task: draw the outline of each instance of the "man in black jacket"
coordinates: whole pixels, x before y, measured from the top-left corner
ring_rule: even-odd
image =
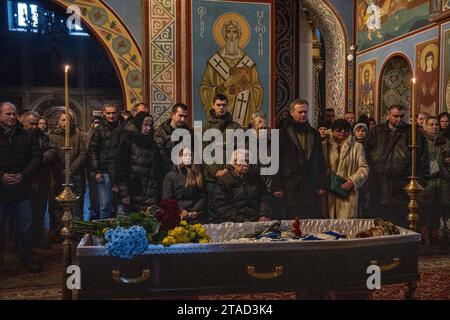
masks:
[[[318,131],[310,126],[308,122],[308,115],[309,105],[307,101],[302,99],[297,99],[290,103],[290,114],[286,119],[283,126],[280,130],[280,164],[278,173],[273,180],[272,190],[274,191],[273,195],[278,198],[282,198],[284,212],[282,214],[284,219],[291,219],[296,217],[305,218],[320,218],[320,211],[319,194],[325,193],[323,191],[326,173],[326,169],[320,135]]]
[[[34,134],[38,140],[39,146],[43,156],[43,164],[35,177],[33,177],[32,182],[33,192],[31,198],[33,214],[32,226],[33,240],[33,247],[43,249],[51,249],[51,247],[44,235],[44,225],[45,215],[48,205],[48,201],[50,193],[51,177],[51,171],[58,160],[58,151],[56,146],[44,132],[38,127],[39,123],[40,115],[33,111],[29,111],[24,116],[24,129]]]
[[[404,188],[407,184],[411,175],[411,169],[412,161],[410,145],[412,141],[411,126],[404,123],[405,112],[402,106],[396,105],[392,105],[388,111],[387,122],[376,126],[370,132],[367,140],[366,151],[368,163],[370,167],[369,179],[370,199],[371,204],[370,207],[372,217],[379,217],[390,221],[401,226],[406,226],[407,220],[407,204],[408,198]],[[429,159],[427,143],[418,129],[417,132],[417,175],[424,183],[429,173]]]
[[[172,107],[172,113],[171,118],[161,124],[155,131],[154,138],[157,144],[161,154],[161,158],[163,165],[163,177],[172,169],[173,165],[171,158],[172,149],[177,145],[177,142],[172,142],[171,140],[173,132],[177,129],[187,129],[191,134],[191,138],[193,134],[192,130],[188,127],[187,123],[188,109],[187,105],[178,103]]]
[[[20,253],[22,262],[26,270],[30,272],[41,272],[41,267],[35,258],[32,249],[32,236],[31,232],[32,212],[30,197],[32,184],[31,179],[38,171],[42,163],[42,156],[37,139],[33,134],[19,127],[17,123],[16,113],[16,109],[14,105],[8,102],[0,103],[0,215],[0,269],[3,264],[3,256],[5,233],[6,220],[9,214],[13,214],[16,218],[18,237],[18,241],[22,251]]]
[[[103,106],[103,117],[99,126],[94,131],[89,148],[90,168],[91,172],[95,174],[95,178],[98,184],[98,196],[100,216],[101,219],[110,218],[113,210],[113,195],[115,164],[117,153],[117,149],[119,145],[120,141],[121,132],[123,128],[123,120],[119,119],[119,108],[116,104],[110,103]]]

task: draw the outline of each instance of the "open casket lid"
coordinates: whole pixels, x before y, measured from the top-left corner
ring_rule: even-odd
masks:
[[[317,234],[332,230],[347,235],[348,239],[332,240],[306,241],[292,240],[288,241],[282,240],[276,240],[268,242],[229,242],[263,229],[273,222],[257,222],[210,224],[204,226],[211,237],[211,242],[207,244],[178,244],[169,246],[157,245],[150,245],[145,255],[168,254],[214,253],[223,252],[246,252],[265,251],[314,250],[355,248],[359,247],[382,246],[420,241],[420,234],[398,227],[401,234],[368,238],[353,238],[357,233],[367,230],[375,226],[373,219],[366,219],[326,220],[320,219],[306,219],[300,221],[300,228],[303,234]],[[90,236],[86,235],[77,246],[77,256],[107,256],[105,247],[101,245],[99,239],[92,237],[93,246],[89,244]],[[287,220],[281,222],[282,230],[290,229],[293,221]]]

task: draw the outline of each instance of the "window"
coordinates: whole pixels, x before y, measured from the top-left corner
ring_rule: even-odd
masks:
[[[9,29],[10,31],[29,32],[44,34],[66,34],[82,36],[89,36],[84,30],[81,25],[75,25],[75,28],[69,30],[66,24],[65,18],[55,13],[33,4],[15,1],[8,1],[8,15]]]

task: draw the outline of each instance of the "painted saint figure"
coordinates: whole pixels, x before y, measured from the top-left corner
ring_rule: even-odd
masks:
[[[450,112],[450,77],[449,77],[446,88],[446,94],[445,98],[446,106],[446,111],[449,112]]]
[[[361,102],[360,113],[366,115],[370,117],[373,116],[374,106],[374,90],[373,86],[371,82],[371,74],[370,72],[367,68],[364,72],[364,79],[361,88]]]
[[[381,9],[379,5],[378,4],[378,0],[368,0],[368,6],[366,12],[365,19],[368,30],[368,40],[372,42],[372,33],[375,33],[378,38],[380,39],[382,38],[381,29]]]
[[[438,75],[437,64],[435,61],[435,56],[432,50],[428,51],[421,54],[425,54],[425,63],[422,62],[420,68],[419,81],[419,89],[417,92],[417,99],[419,107],[419,112],[426,112],[432,115],[436,115],[437,100],[439,91],[438,86]]]
[[[233,116],[233,120],[243,126],[248,125],[251,121],[251,115],[256,112],[260,111],[263,103],[263,88],[260,81],[255,63],[242,49],[245,45],[245,41],[243,41],[243,27],[237,20],[233,20],[233,16],[239,16],[235,14],[227,14],[231,17],[223,22],[220,36],[222,41],[216,41],[222,46],[209,60],[202,81],[200,88],[200,96],[205,113],[208,114],[210,107],[210,103],[216,94],[224,94],[229,99],[230,112]],[[216,27],[218,23],[221,18],[219,18]]]

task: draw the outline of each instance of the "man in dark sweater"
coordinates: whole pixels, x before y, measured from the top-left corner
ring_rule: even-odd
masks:
[[[16,115],[16,108],[12,103],[4,102],[0,104],[0,215],[0,272],[3,265],[3,256],[6,220],[9,214],[15,215],[17,225],[18,241],[20,247],[20,252],[21,260],[25,269],[30,272],[41,272],[41,265],[36,261],[32,249],[32,236],[31,232],[32,214],[32,210],[30,198],[32,184],[31,179],[38,171],[42,163],[42,156],[36,136],[18,126]]]

